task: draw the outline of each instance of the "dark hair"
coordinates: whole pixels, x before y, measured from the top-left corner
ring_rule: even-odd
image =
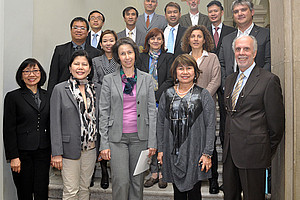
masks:
[[[148,53],[150,49],[150,46],[148,42],[150,39],[151,38],[159,35],[160,34],[161,34],[163,43],[162,43],[161,47],[161,51],[166,53],[165,46],[164,34],[162,30],[158,28],[154,28],[152,29],[148,32],[148,33],[145,38],[144,48],[143,52],[146,53]]]
[[[212,37],[210,33],[206,27],[202,25],[194,25],[196,26],[192,26],[187,29],[182,38],[182,47],[181,47],[183,52],[188,53],[192,50],[191,45],[190,47],[189,40],[191,35],[194,30],[198,30],[202,31],[204,38],[205,42],[203,45],[203,50],[207,50],[205,51],[210,52],[214,49],[214,43]]]
[[[198,67],[197,63],[193,57],[191,55],[187,54],[182,54],[178,56],[177,56],[172,65],[170,69],[170,71],[174,84],[178,83],[177,82],[177,70],[176,72],[177,67],[182,66],[193,66],[195,75],[194,82],[198,82],[197,81],[200,75],[200,71]]]
[[[137,62],[139,54],[139,52],[138,48],[136,44],[131,38],[127,37],[123,38],[122,38],[117,41],[112,48],[113,56],[114,60],[118,62],[120,64],[121,64],[120,61],[119,57],[118,52],[119,47],[122,45],[128,44],[129,45],[133,48],[135,55],[135,62]]]
[[[180,14],[181,10],[181,9],[179,4],[175,2],[170,2],[165,6],[164,10],[165,14],[166,12],[167,7],[174,7],[178,9]]]
[[[105,18],[103,14],[99,11],[97,10],[93,10],[95,11],[91,11],[88,16],[88,21],[90,21],[90,16],[94,13],[99,13],[101,15],[103,20],[101,21],[105,22]]]
[[[87,30],[88,32],[89,30],[89,25],[86,19],[82,17],[76,17],[71,21],[70,25],[70,29],[72,29],[74,22],[79,21],[81,22],[85,22]]]
[[[68,66],[71,67],[72,64],[76,57],[81,56],[85,57],[88,60],[89,66],[91,70],[88,76],[87,77],[88,80],[91,81],[94,75],[94,71],[92,63],[92,61],[91,57],[89,57],[88,53],[84,50],[76,50],[72,55],[69,62]]]
[[[131,6],[127,7],[123,10],[122,14],[124,19],[126,13],[130,11],[130,10],[134,10],[136,13],[137,18],[139,14],[137,10],[137,9]]]
[[[30,67],[35,67],[33,66],[37,65],[40,71],[41,78],[37,85],[39,87],[43,86],[47,78],[46,72],[45,71],[41,65],[36,59],[32,58],[28,58],[22,62],[19,67],[16,73],[16,74],[15,78],[17,83],[21,88],[25,88],[26,86],[26,85],[22,78],[22,74],[24,69],[29,66]]]
[[[214,5],[218,6],[221,10],[225,10],[224,9],[221,3],[222,2],[216,1],[218,0],[215,0],[211,1],[209,4],[208,2],[207,8],[208,8],[213,5]]]
[[[103,31],[100,37],[100,38],[99,42],[102,43],[103,36],[108,34],[112,34],[114,37],[116,42],[118,38],[116,32],[112,30],[108,30],[110,29]]]

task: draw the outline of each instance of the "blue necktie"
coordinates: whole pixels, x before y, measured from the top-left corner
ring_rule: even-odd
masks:
[[[168,51],[167,52],[174,54],[174,35],[173,31],[176,29],[172,27],[170,30],[169,37],[168,35],[167,47]]]
[[[97,48],[97,38],[98,34],[96,33],[97,34],[93,34],[92,45],[94,48]]]

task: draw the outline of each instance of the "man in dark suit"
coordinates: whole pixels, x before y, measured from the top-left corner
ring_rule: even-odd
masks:
[[[232,42],[237,36],[244,35],[251,35],[255,37],[258,42],[257,57],[256,55],[255,61],[259,67],[261,67],[271,72],[271,59],[270,38],[270,34],[269,29],[263,28],[258,26],[253,23],[253,18],[254,12],[253,3],[249,0],[235,0],[232,4],[231,10],[232,9],[234,21],[236,22],[238,30],[235,31],[223,38],[222,43],[220,48],[219,57],[221,68],[222,81],[221,86],[224,87],[226,77],[232,73],[237,71],[237,67],[236,63],[234,59],[234,53],[232,49]]]
[[[208,29],[210,26],[210,22],[207,15],[205,15],[199,12],[199,8],[200,0],[183,0],[181,1],[186,1],[188,5],[190,8],[190,12],[185,15],[181,16],[180,20],[179,21],[180,25],[181,25],[187,28],[191,26],[198,25],[203,25],[207,27]]]
[[[165,7],[164,12],[165,10],[165,17],[168,23],[167,27],[164,29],[164,33],[165,43],[167,48],[167,52],[170,53],[174,54],[174,58],[183,53],[181,49],[181,39],[184,34],[185,30],[187,29],[179,24],[179,20],[181,16],[181,10],[180,5],[174,2],[169,2]]]
[[[100,37],[102,33],[102,28],[105,22],[105,18],[103,14],[99,11],[97,10],[91,11],[88,17],[89,24],[91,28],[91,30],[88,34],[86,41],[87,44],[99,49],[100,51],[101,49],[101,47],[99,43]]]
[[[275,153],[276,149],[282,138],[284,131],[285,118],[282,92],[279,78],[275,75],[259,66],[254,60],[257,53],[257,41],[254,36],[248,36],[242,35],[235,39],[232,45],[235,53],[235,57],[238,67],[238,71],[228,76],[225,85],[225,107],[227,112],[225,136],[223,155],[224,200],[241,199],[241,191],[243,191],[243,199],[265,200],[265,169],[271,165],[271,159]]]
[[[138,17],[138,12],[136,8],[129,6],[124,9],[122,14],[126,25],[126,28],[122,31],[118,33],[117,32],[118,39],[126,37],[130,37],[136,43],[141,53],[142,48],[143,50],[145,39],[145,34],[136,29],[136,24]]]
[[[212,23],[210,27],[209,26],[209,30],[213,38],[215,45],[213,52],[218,56],[219,52],[223,37],[224,37],[237,29],[234,28],[226,25],[222,23],[222,17],[224,13],[224,10],[222,4],[218,1],[213,0],[207,5],[208,17],[211,23]],[[209,185],[210,183],[209,192],[212,194],[216,194],[219,192],[218,179],[218,174],[217,170],[218,166],[218,157],[216,149],[216,142],[215,145],[212,158],[212,178],[209,179]],[[217,91],[218,97],[218,101],[220,116],[220,121],[219,134],[222,146],[223,146],[225,126],[225,117],[224,96],[224,92],[221,86]]]
[[[156,8],[158,4],[158,1],[156,0],[144,0],[144,3],[145,13],[139,16],[136,24],[137,30],[138,30],[146,35],[152,28],[156,28],[154,27],[161,29],[162,31],[165,26],[166,28],[167,23],[166,18],[165,20],[164,16],[156,14],[155,11]]]
[[[70,58],[72,54],[75,50],[82,49],[86,50],[90,57],[93,58],[100,55],[100,51],[97,49],[87,44],[86,43],[86,39],[88,34],[89,26],[87,20],[81,17],[76,17],[71,21],[70,25],[70,29],[72,41],[61,45],[56,46],[52,58],[50,67],[50,71],[47,90],[50,95],[53,89],[56,84],[67,80],[70,78],[69,63]]]

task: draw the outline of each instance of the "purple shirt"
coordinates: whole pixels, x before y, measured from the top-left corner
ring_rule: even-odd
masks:
[[[137,116],[136,97],[136,85],[135,83],[133,90],[132,89],[133,96],[128,95],[123,93],[123,133],[134,133],[138,131],[137,128]],[[122,85],[123,91],[125,86],[125,85],[122,81]]]

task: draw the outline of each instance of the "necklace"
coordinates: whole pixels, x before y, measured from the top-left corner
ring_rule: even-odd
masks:
[[[185,95],[186,94],[194,87],[195,83],[193,83],[191,87],[185,92],[182,92],[184,93],[179,92],[179,82],[176,89],[176,90],[179,95]]]

